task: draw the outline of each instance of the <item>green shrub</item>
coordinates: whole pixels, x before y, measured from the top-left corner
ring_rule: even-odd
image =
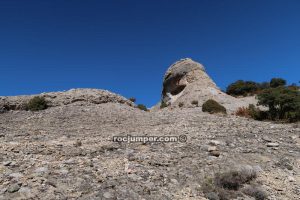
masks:
[[[134,103],[136,102],[136,98],[132,97],[128,99],[130,100],[130,101]]]
[[[250,94],[251,95],[255,94],[256,92],[260,90],[260,84],[252,81],[247,81],[239,80],[231,84],[227,87],[226,93],[233,96],[246,96]]]
[[[262,90],[270,88],[270,83],[268,82],[261,82],[263,83],[258,83],[259,89]]]
[[[248,107],[249,116],[254,119],[257,120],[261,121],[269,119],[268,116],[267,111],[263,111],[261,110],[257,107],[254,106],[256,105],[250,104]]]
[[[26,110],[37,111],[47,109],[48,106],[46,101],[44,97],[43,97],[35,96],[37,97],[33,97],[28,103],[26,107],[28,109]]]
[[[270,87],[274,88],[282,86],[285,86],[286,84],[286,80],[285,80],[281,78],[272,78],[270,82]]]
[[[226,109],[225,107],[221,105],[217,102],[214,100],[210,99],[206,101],[202,106],[202,111],[204,112],[208,112],[212,114],[215,113],[222,113],[226,114]]]
[[[184,103],[183,102],[179,102],[178,106],[181,107],[185,106],[184,105]]]
[[[276,121],[276,120],[288,122],[293,122],[300,121],[300,93],[298,89],[295,88],[299,86],[292,86],[294,87],[289,86],[285,87],[286,86],[273,87],[262,90],[257,96],[258,100],[258,104],[267,107],[268,109],[267,111],[263,111],[251,104],[248,108],[240,108],[236,111],[236,115],[246,117],[250,117],[256,120],[271,120]]]
[[[263,90],[271,88],[275,88],[283,86],[285,86],[287,81],[281,78],[272,78],[270,82],[265,82],[259,83],[252,81],[247,81],[239,80],[231,84],[227,87],[226,93],[233,96],[244,96],[260,94]],[[290,85],[289,87],[297,90],[300,88],[295,84]]]
[[[145,111],[149,111],[148,110],[146,106],[142,104],[138,104],[137,107],[138,108],[141,110]]]
[[[262,93],[257,96],[258,100],[258,104],[261,105],[268,107],[269,110],[266,112],[268,116],[269,119],[274,120],[282,120],[290,122],[293,122],[300,121],[300,92],[297,90],[289,89],[288,87],[284,87],[280,87],[272,88],[264,90]]]

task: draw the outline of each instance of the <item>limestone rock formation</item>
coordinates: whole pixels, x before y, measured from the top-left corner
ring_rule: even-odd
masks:
[[[209,76],[206,72],[204,66],[196,62],[189,58],[186,58],[176,62],[170,66],[165,75],[163,81],[162,99],[160,100],[165,104],[174,107],[178,106],[180,104],[186,107],[192,106],[193,102],[197,102],[200,107],[205,101],[209,99],[213,99],[217,101],[221,104],[226,107],[227,110],[234,112],[237,108],[242,107],[246,107],[250,104],[256,104],[256,101],[254,97],[250,97],[239,99],[226,94],[220,90],[214,82]]]
[[[115,103],[126,104],[134,107],[134,104],[126,98],[119,95],[106,90],[92,89],[73,89],[63,92],[57,92],[43,93],[38,95],[18,96],[0,97],[0,110],[24,110],[29,100],[35,96],[40,96],[45,98],[48,103],[49,107],[54,107],[63,105],[74,104],[86,105],[107,103],[110,102]]]

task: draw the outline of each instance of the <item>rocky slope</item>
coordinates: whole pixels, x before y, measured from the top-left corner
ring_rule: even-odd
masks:
[[[230,199],[251,200],[255,199],[284,200],[300,200],[300,124],[277,124],[269,122],[261,122],[237,117],[231,114],[224,116],[212,115],[202,112],[200,107],[191,106],[191,101],[196,100],[200,104],[209,98],[215,99],[232,112],[238,107],[247,106],[254,99],[237,99],[222,93],[205,72],[203,66],[189,59],[184,59],[171,66],[165,75],[161,100],[171,105],[163,109],[153,109],[151,113],[140,110],[130,101],[123,97],[108,91],[92,89],[75,89],[64,92],[44,93],[37,96],[44,96],[50,106],[47,110],[33,112],[24,110],[27,102],[34,96],[0,97],[0,200],[19,199],[43,199],[47,200],[64,199],[97,200],[95,199],[162,200],[185,199],[203,200],[207,199],[218,200]],[[159,137],[169,141],[122,142],[114,136],[122,136],[128,139],[128,135],[135,136],[148,136]],[[184,102],[184,106],[178,107],[179,102]],[[222,174],[231,170],[236,170],[229,173]]]
[[[71,104],[84,105],[98,104],[110,102],[126,104],[131,106],[135,106],[132,102],[121,96],[106,90],[94,89],[72,89],[67,91],[61,92],[57,92],[43,93],[39,95],[32,95],[0,97],[0,110],[4,111],[7,110],[24,110],[26,106],[30,99],[36,96],[44,97],[50,107],[54,107],[58,106]]]
[[[189,58],[185,58],[178,61],[171,65],[167,71],[163,79],[163,84],[162,97],[161,101],[168,105],[172,107],[178,107],[179,104],[181,104],[185,107],[193,107],[192,101],[197,101],[199,106],[201,107],[203,103],[209,99],[214,99],[225,107],[230,112],[234,112],[240,107],[248,107],[249,104],[256,104],[257,102],[254,97],[238,98],[233,97],[221,91],[216,85],[206,72],[204,66],[196,62]]]
[[[218,116],[202,113],[200,108],[165,109],[155,112],[145,112],[125,104],[115,103],[83,105],[70,104],[54,107],[39,112],[21,111],[10,111],[0,115],[0,199],[123,199],[205,199],[205,195],[201,187],[207,178],[238,165],[250,166],[258,172],[257,181],[268,195],[268,199],[277,200],[295,200],[300,198],[299,180],[300,150],[299,125],[291,124],[275,124],[268,122],[259,122],[233,116]],[[158,143],[153,142],[139,143],[127,143],[113,142],[113,137],[122,135],[155,136],[179,136],[184,134],[187,138],[187,142],[180,142]],[[253,199],[245,196],[239,199]]]

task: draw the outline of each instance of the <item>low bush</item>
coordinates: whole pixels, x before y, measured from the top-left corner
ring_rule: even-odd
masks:
[[[226,93],[233,96],[246,96],[250,94],[251,95],[255,94],[260,88],[259,83],[258,83],[251,81],[247,81],[239,80],[231,84],[227,87]]]
[[[184,105],[184,103],[183,102],[179,102],[178,106],[181,107],[185,106]]]
[[[142,104],[138,104],[137,107],[138,108],[141,110],[145,111],[149,111],[148,110],[146,106]]]
[[[266,89],[273,88],[281,87],[286,85],[286,80],[285,80],[281,78],[272,78],[270,82],[264,82],[260,83],[252,81],[247,81],[239,80],[229,85],[226,90],[226,93],[233,96],[250,96],[254,95],[259,94],[264,90]],[[290,87],[295,89],[299,89],[299,88],[296,84],[292,84]]]
[[[269,120],[269,116],[267,111],[263,111],[258,108],[254,108],[251,112],[251,117],[256,120],[260,121]]]
[[[243,107],[242,107],[238,108],[238,109],[235,113],[235,115],[242,117],[250,118],[251,116],[251,114],[249,108]]]
[[[226,109],[225,107],[221,105],[217,102],[214,100],[210,99],[206,101],[202,106],[202,111],[205,112],[209,112],[211,114],[218,113],[222,113],[226,114]]]
[[[272,78],[270,82],[270,87],[273,88],[280,87],[281,86],[285,86],[286,84],[286,80],[285,80],[281,78]]]
[[[261,82],[263,83],[258,83],[259,85],[259,89],[262,90],[270,88],[270,83],[268,82]]]
[[[216,175],[215,180],[216,184],[220,187],[231,190],[238,190],[244,184],[256,178],[256,174],[254,171],[238,170],[233,170],[219,174]]]
[[[26,108],[27,110],[36,111],[47,109],[48,107],[47,103],[44,97],[35,96],[37,97],[34,97],[27,103]]]
[[[267,194],[262,190],[260,188],[258,184],[254,186],[257,175],[255,170],[250,166],[244,166],[220,173],[215,174],[215,176],[211,177],[205,178],[201,185],[201,189],[205,195],[206,198],[210,200],[227,200],[236,199],[237,197],[241,197],[246,195],[253,197],[258,200],[263,200],[267,198]]]
[[[238,108],[238,109],[235,113],[235,115],[242,117],[251,118],[261,121],[269,119],[268,116],[267,111],[263,111],[256,107],[252,104],[251,104],[247,107],[242,107]]]
[[[247,195],[253,197],[257,200],[263,200],[267,199],[267,195],[265,191],[263,190],[258,186],[249,185],[244,188],[243,188],[242,192]]]

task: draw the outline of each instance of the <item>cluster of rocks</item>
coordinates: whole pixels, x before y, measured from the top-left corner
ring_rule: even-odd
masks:
[[[237,165],[244,165],[251,166],[259,172],[257,180],[270,199],[299,199],[300,194],[299,181],[300,147],[299,128],[290,124],[273,124],[269,122],[261,122],[230,116],[218,116],[202,113],[200,108],[165,109],[155,112],[145,112],[125,104],[113,103],[80,106],[71,104],[63,106],[53,107],[39,112],[11,111],[0,115],[0,199],[177,199],[206,199],[202,189],[202,183],[209,177],[213,177],[216,173],[228,170]],[[186,135],[188,139],[186,143],[175,142],[171,143],[116,143],[112,141],[113,136],[148,136],[175,136]]]

